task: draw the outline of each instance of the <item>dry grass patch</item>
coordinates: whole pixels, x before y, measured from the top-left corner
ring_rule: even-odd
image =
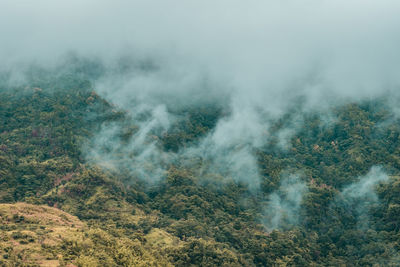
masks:
[[[64,242],[73,240],[77,242],[84,239],[84,230],[86,230],[86,225],[74,216],[55,208],[24,203],[17,203],[13,204],[0,204],[0,221],[1,227],[0,242],[1,264],[12,266],[16,262],[27,265],[52,266],[60,266],[60,264],[73,264],[72,260],[65,262],[62,255],[58,252],[62,249]]]

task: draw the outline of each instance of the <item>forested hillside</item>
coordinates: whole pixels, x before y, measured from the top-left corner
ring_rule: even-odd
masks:
[[[138,171],[139,155],[133,142],[143,127],[142,120],[99,95],[89,77],[75,74],[83,70],[75,70],[71,75],[32,75],[32,79],[22,86],[3,83],[0,94],[0,266],[121,266],[400,266],[400,123],[385,98],[346,103],[335,106],[329,111],[333,120],[328,120],[316,111],[301,112],[300,119],[296,110],[271,121],[266,144],[252,148],[260,177],[259,186],[252,188],[249,184],[218,168],[207,167],[216,159],[183,152],[200,145],[206,136],[214,131],[218,121],[229,115],[229,109],[215,102],[176,108],[167,105],[167,110],[177,118],[168,129],[147,131],[144,143],[156,147],[168,160],[149,162],[150,157],[139,160],[148,169],[143,178]],[[119,125],[113,134],[115,141],[103,147],[97,140],[107,125]],[[301,122],[283,142],[281,133],[297,120]],[[159,164],[163,165],[156,180],[150,182],[145,179]],[[91,65],[92,76],[100,75],[102,70]],[[133,155],[127,157],[124,149],[132,144]]]

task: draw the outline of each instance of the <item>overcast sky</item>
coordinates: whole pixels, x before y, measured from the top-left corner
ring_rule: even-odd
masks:
[[[0,27],[1,45],[0,56],[3,67],[17,62],[35,60],[46,63],[53,62],[66,51],[77,51],[84,55],[96,55],[108,59],[122,51],[128,51],[141,56],[157,58],[173,74],[171,78],[204,73],[211,79],[225,84],[254,101],[263,99],[262,95],[277,95],[288,90],[305,93],[318,100],[321,96],[333,91],[340,96],[373,95],[387,89],[395,90],[400,82],[400,0],[267,0],[263,1],[211,0],[196,1],[192,0],[140,1],[104,0],[66,1],[44,0],[31,1],[1,0],[0,5]]]

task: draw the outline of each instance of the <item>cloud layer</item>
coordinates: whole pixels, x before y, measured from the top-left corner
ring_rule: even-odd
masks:
[[[204,138],[199,146],[179,153],[189,155],[193,152],[214,162],[210,170],[226,168],[224,175],[257,187],[259,182],[254,149],[262,146],[268,137],[270,120],[278,118],[300,101],[300,111],[312,109],[320,112],[337,103],[377,97],[388,93],[397,98],[400,81],[400,2],[393,0],[360,0],[244,1],[231,0],[211,1],[112,1],[100,0],[77,1],[17,1],[5,0],[0,3],[1,68],[18,72],[20,66],[33,61],[48,68],[57,65],[64,54],[72,50],[82,56],[97,58],[104,66],[104,73],[93,81],[96,92],[126,110],[134,117],[145,112],[152,114],[138,124],[139,130],[128,144],[114,144],[110,154],[97,153],[96,159],[111,162],[114,154],[134,155],[131,159],[139,176],[150,177],[145,179],[158,180],[161,172],[145,174],[140,168],[149,164],[159,165],[175,155],[162,152],[145,136],[154,130],[165,131],[173,117],[168,108],[206,102],[217,102],[229,111],[217,124],[215,129]],[[93,141],[99,148],[112,141],[115,126],[106,125]],[[283,148],[294,131],[285,128],[282,132]]]

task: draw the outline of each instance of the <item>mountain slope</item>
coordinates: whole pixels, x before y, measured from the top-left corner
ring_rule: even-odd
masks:
[[[0,203],[9,203],[0,206],[2,224],[1,235],[2,263],[10,266],[27,264],[85,266],[249,266],[294,265],[298,266],[367,265],[379,264],[396,266],[399,262],[400,236],[399,230],[400,192],[399,168],[400,158],[400,128],[397,120],[392,117],[384,101],[345,104],[334,110],[337,120],[325,128],[317,114],[305,114],[304,124],[289,141],[289,149],[278,149],[276,137],[286,120],[275,122],[272,128],[270,142],[256,151],[261,178],[261,190],[253,192],[243,183],[227,180],[218,172],[205,179],[197,175],[198,165],[186,165],[178,161],[167,166],[164,179],[150,185],[121,168],[113,169],[88,161],[81,149],[105,123],[121,123],[126,131],[121,140],[130,139],[137,126],[127,113],[109,103],[93,92],[89,82],[69,82],[69,89],[58,89],[30,87],[0,92]],[[185,120],[163,135],[153,137],[158,147],[170,153],[179,154],[180,149],[194,144],[215,127],[216,118],[224,115],[220,108],[195,108],[177,111]],[[285,209],[288,191],[281,186],[287,171],[298,174],[306,189],[296,213]],[[366,178],[371,167],[381,165],[389,177],[372,184],[367,195],[353,195],[348,199],[348,188]],[[274,229],[269,228],[268,214],[280,215],[279,225]],[[271,204],[274,199],[280,201],[282,212]],[[129,166],[129,160],[125,157],[115,159],[128,162],[116,166]]]

